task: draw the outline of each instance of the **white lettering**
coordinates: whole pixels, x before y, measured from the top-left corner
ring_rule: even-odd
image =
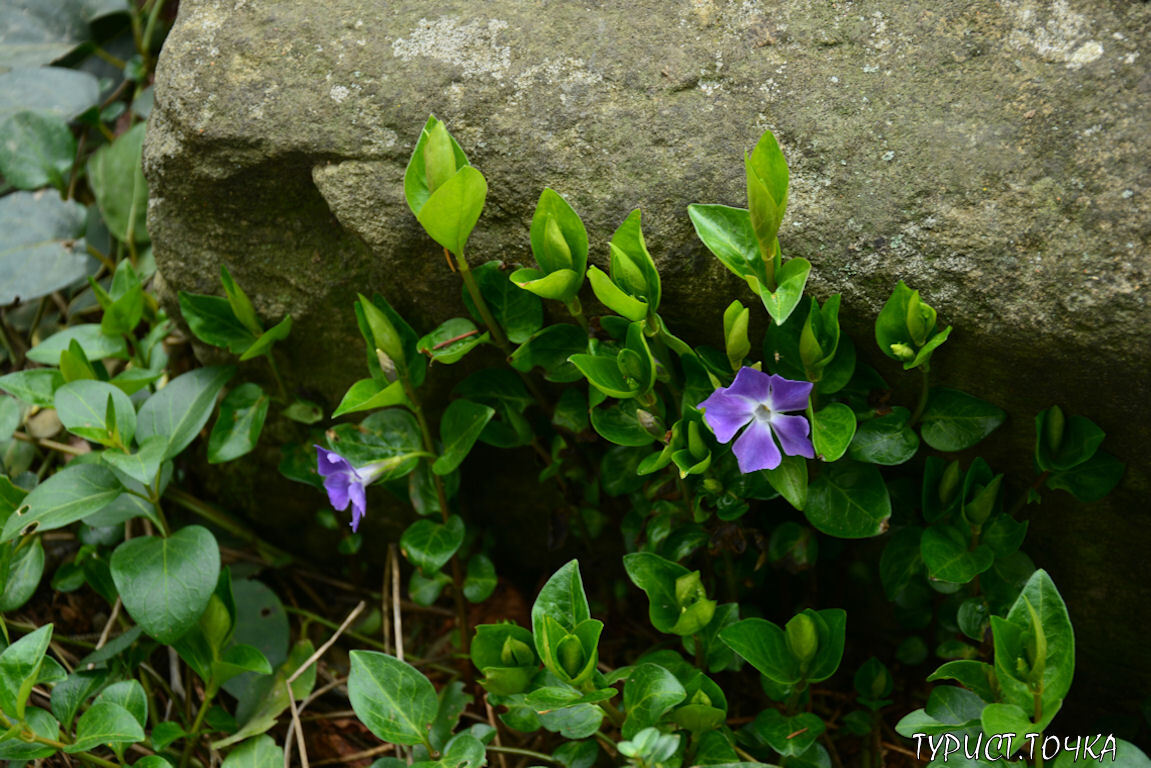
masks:
[[[1045,761],[1052,759],[1059,753],[1060,747],[1060,740],[1058,736],[1050,736],[1043,740],[1042,749],[1042,756]],[[1054,740],[1054,748],[1050,755],[1048,753],[1047,746]]]
[[[944,738],[944,734],[940,734],[937,743],[929,734],[928,739],[929,748],[931,749],[931,760],[935,760],[938,750],[942,747],[945,740]]]
[[[1029,733],[1024,736],[1028,744],[1028,748],[1029,752],[1028,757],[1029,760],[1034,760],[1035,754],[1035,744],[1038,738],[1038,734],[1032,733]]]
[[[1110,751],[1112,763],[1117,759],[1117,745],[1114,735],[1108,735],[1105,742],[1104,748],[1098,757],[1101,763],[1104,756]]]
[[[1016,733],[1010,733],[1006,734],[995,734],[989,737],[984,746],[984,758],[988,761],[993,761],[1005,758],[1010,755],[1011,740],[1015,737]],[[994,752],[992,750],[991,745],[993,741],[997,742]],[[1004,740],[1007,740],[1007,746],[1003,744]]]
[[[1084,754],[1094,760],[1099,760],[1100,756],[1093,751],[1093,747],[1097,745],[1102,736],[1101,734],[1098,734],[1085,743],[1084,748]]]
[[[946,746],[944,747],[943,760],[945,763],[951,754],[959,751],[960,747],[960,741],[958,737],[950,733],[944,734],[946,742]],[[951,746],[952,742],[954,742],[954,746]]]
[[[1065,737],[1063,741],[1063,752],[1073,752],[1074,754],[1073,761],[1078,761],[1080,756],[1080,752],[1082,744],[1082,736],[1077,736],[1073,748],[1071,745],[1070,737]]]
[[[926,734],[916,733],[912,735],[916,743],[916,758],[921,759],[920,753],[922,740],[926,738]]]
[[[983,734],[981,731],[975,744],[975,748],[973,753],[968,750],[969,738],[966,734],[964,737],[964,756],[969,760],[976,760],[979,756],[979,749],[982,744]]]

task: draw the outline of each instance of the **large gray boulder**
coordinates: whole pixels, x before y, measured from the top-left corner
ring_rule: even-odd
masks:
[[[161,59],[145,158],[152,196],[148,215],[158,264],[169,289],[218,292],[218,265],[226,262],[267,319],[295,316],[286,374],[295,386],[332,405],[359,371],[363,352],[349,310],[356,291],[379,290],[424,329],[458,312],[458,282],[402,200],[401,173],[427,114],[443,118],[490,183],[487,207],[471,243],[472,260],[530,261],[526,229],[542,186],[554,186],[581,212],[593,239],[592,261],[604,264],[607,238],[631,208],[643,208],[645,233],[665,280],[664,316],[687,338],[715,340],[723,307],[735,296],[753,301],[696,240],[685,210],[690,202],[744,203],[742,156],[766,127],[776,132],[792,168],[790,203],[781,238],[786,253],[813,262],[811,287],[820,298],[842,291],[850,330],[885,374],[900,378],[870,343],[870,323],[898,278],[918,289],[957,330],[935,359],[938,377],[1001,404],[1014,417],[982,451],[996,464],[1028,474],[1033,414],[1053,402],[1093,418],[1109,432],[1107,447],[1130,463],[1122,487],[1110,500],[1083,508],[1052,499],[1034,510],[1027,548],[1067,595],[1078,632],[1080,668],[1073,696],[1127,702],[1151,689],[1151,665],[1142,631],[1151,621],[1147,444],[1151,315],[1147,308],[1151,190],[1151,4],[1124,0],[951,0],[922,4],[891,0],[637,0],[621,3],[520,0],[381,2],[370,0],[184,0]]]

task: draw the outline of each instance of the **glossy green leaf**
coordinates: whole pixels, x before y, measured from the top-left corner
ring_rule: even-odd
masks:
[[[885,531],[891,512],[891,501],[888,491],[878,470],[874,465],[849,462],[837,462],[827,466],[809,486],[805,514],[814,527],[824,533],[842,538],[864,538],[877,535]]]
[[[34,529],[41,532],[60,528],[100,510],[123,492],[121,484],[109,470],[96,464],[76,464],[65,467],[36,487],[24,500],[24,507],[9,517],[3,528],[2,541],[9,541],[34,525]]]
[[[422,337],[416,345],[420,352],[426,354],[435,362],[445,364],[454,364],[475,347],[486,342],[491,334],[480,333],[473,322],[465,318],[453,318],[446,321],[430,333]]]
[[[53,746],[35,742],[24,742],[17,739],[0,740],[0,760],[10,761],[9,764],[46,758],[56,754],[57,748]],[[44,739],[60,742],[59,722],[48,712],[36,707],[28,707],[26,714],[26,721],[32,732]]]
[[[623,702],[627,717],[623,723],[622,732],[623,738],[632,739],[642,729],[655,726],[667,711],[686,699],[686,692],[683,686],[672,673],[657,664],[646,663],[637,665],[632,671],[624,687]]]
[[[960,683],[985,701],[993,701],[996,697],[994,692],[995,680],[993,667],[989,663],[972,660],[957,660],[945,663],[927,678],[928,682],[950,679]]]
[[[101,460],[113,469],[123,473],[144,486],[150,485],[154,482],[164,460],[164,456],[167,449],[167,439],[161,435],[152,435],[141,442],[136,452],[129,454],[113,449],[106,450],[101,455]]]
[[[112,577],[127,612],[150,636],[162,643],[170,643],[179,638],[198,621],[216,586],[220,565],[219,549],[213,535],[204,527],[193,525],[182,528],[167,538],[144,536],[126,541],[113,552],[110,563]]]
[[[105,688],[96,699],[94,703],[111,702],[119,705],[129,712],[142,728],[147,726],[148,698],[140,682],[134,679],[114,683]]]
[[[714,600],[708,600],[699,578],[699,571],[693,572],[683,566],[650,552],[641,552],[624,555],[624,566],[630,580],[646,594],[649,600],[649,617],[653,626],[661,632],[682,635],[692,635],[701,631],[711,620],[717,606]]]
[[[145,735],[142,727],[128,710],[118,704],[108,701],[98,701],[80,716],[76,725],[76,740],[64,749],[70,753],[85,752],[101,745],[131,743],[144,741]]]
[[[774,293],[762,288],[758,291],[762,302],[774,322],[778,324],[785,322],[798,305],[802,297],[811,268],[810,262],[802,258],[793,258],[784,263],[777,273],[778,286]]]
[[[1044,713],[1054,712],[1069,690],[1073,678],[1075,662],[1075,643],[1074,634],[1065,603],[1051,579],[1044,570],[1038,570],[1031,576],[1008,613],[1004,623],[1011,625],[1021,634],[1025,647],[1032,633],[1032,609],[1039,621],[1045,640],[1045,651],[1042,658],[1028,658],[1032,670],[1042,666],[1042,700]],[[1013,692],[1024,693],[1019,687],[1021,673],[1014,658],[1003,657],[995,619],[992,627],[996,634],[995,668],[1000,682],[1009,697]]]
[[[930,527],[924,532],[921,544],[922,557],[931,577],[938,580],[961,584],[969,582],[979,574],[990,568],[995,556],[991,548],[982,544],[972,550],[969,546],[969,541],[957,527],[944,524],[938,524]]]
[[[10,185],[19,189],[31,190],[50,186],[66,191],[76,153],[76,141],[63,118],[40,112],[24,110],[0,120],[0,173]]]
[[[482,602],[492,595],[497,585],[497,577],[494,565],[486,555],[477,554],[469,558],[463,589],[464,595],[470,602],[477,603]]]
[[[74,718],[80,707],[103,686],[109,675],[109,669],[96,669],[88,670],[82,669],[75,671],[65,680],[54,686],[51,693],[51,706],[52,712],[66,728],[70,729]]]
[[[439,571],[451,558],[462,544],[465,531],[463,520],[457,515],[451,515],[446,523],[440,524],[426,518],[417,520],[406,529],[400,540],[400,548],[404,555],[427,575]]]
[[[32,597],[40,583],[45,563],[45,554],[40,537],[35,537],[31,543],[18,550],[9,562],[0,561],[0,567],[6,568],[7,573],[0,581],[0,612],[14,611],[22,607]],[[16,546],[13,544],[1,546]]]
[[[587,351],[588,335],[577,325],[567,324],[555,324],[543,328],[513,352],[509,361],[512,367],[527,374],[537,367],[542,368],[546,379],[561,383],[575,381],[581,377],[580,372],[569,361],[570,356]]]
[[[928,402],[921,419],[921,433],[924,441],[937,450],[950,452],[964,450],[976,444],[996,429],[1006,418],[1005,412],[997,406],[957,390],[935,386],[931,391]]]
[[[383,387],[373,379],[362,379],[353,384],[345,394],[339,405],[332,415],[333,419],[345,414],[350,413],[389,407],[405,403],[407,399],[402,382],[397,380]]]
[[[648,315],[648,307],[646,301],[631,295],[622,289],[605,273],[597,267],[593,265],[588,267],[587,276],[596,298],[608,308],[631,321],[641,321]]]
[[[436,716],[438,707],[435,689],[425,676],[406,663],[385,654],[367,651],[351,651],[351,668],[348,680],[348,695],[357,716],[379,739],[390,743],[411,745],[423,743]]]
[[[549,617],[568,630],[590,618],[590,612],[577,560],[571,560],[554,573],[541,590],[532,608],[532,630],[537,651],[543,659],[546,655],[541,649],[544,617]]]
[[[240,355],[240,361],[246,361],[261,355],[268,354],[276,341],[284,340],[289,336],[292,326],[292,319],[290,315],[271,328],[259,335],[251,346]]]
[[[1125,465],[1112,455],[1104,451],[1097,451],[1090,459],[1070,469],[1054,473],[1047,480],[1047,487],[1056,490],[1066,490],[1082,502],[1088,503],[1100,500],[1112,491],[1122,477]]]
[[[774,469],[762,470],[770,485],[798,510],[804,510],[808,503],[809,492],[808,471],[806,460],[802,457],[789,455],[784,455],[779,466]]]
[[[825,724],[817,715],[807,712],[788,717],[777,709],[763,710],[749,726],[750,731],[782,756],[798,756],[807,751],[826,730]]]
[[[1062,410],[1055,406],[1039,413],[1036,417],[1036,462],[1041,471],[1068,470],[1088,460],[1094,455],[1105,437],[1104,431],[1089,419],[1075,415],[1065,417]]]
[[[127,358],[126,342],[122,337],[105,335],[98,324],[82,324],[67,328],[51,336],[29,351],[28,358],[36,362],[48,365],[59,364],[61,353],[65,351],[74,340],[78,343],[89,360],[97,360],[109,357]]]
[[[256,338],[248,328],[236,317],[232,308],[227,299],[218,296],[195,294],[179,291],[179,300],[181,313],[193,334],[202,341],[211,345],[227,349],[234,354],[244,354],[254,343]]]
[[[222,764],[222,768],[282,768],[284,761],[283,749],[277,745],[271,737],[266,735],[259,735],[244,742],[230,751]]]
[[[220,404],[219,415],[210,435],[208,446],[208,459],[210,463],[226,462],[247,454],[255,448],[267,416],[270,400],[259,385],[248,382],[230,391]]]
[[[917,526],[906,526],[895,531],[887,543],[879,560],[879,573],[886,594],[889,600],[895,601],[900,593],[911,581],[914,576],[923,571],[923,562],[921,554],[921,544],[923,529]]]
[[[649,445],[656,439],[640,421],[642,408],[636,400],[630,399],[615,403],[610,406],[600,406],[591,409],[590,418],[593,429],[602,437],[616,445],[638,447]]]
[[[40,668],[50,643],[54,626],[49,624],[41,627],[13,642],[0,655],[0,709],[11,719],[22,720],[25,715],[25,706],[29,695],[38,678]]]
[[[525,342],[543,327],[543,306],[539,297],[523,291],[503,270],[500,261],[490,261],[473,269],[480,292],[499,326],[503,328],[509,341],[517,344]],[[474,305],[469,291],[464,289],[462,293],[465,307],[477,322],[482,322],[482,317]]]
[[[783,629],[771,622],[756,617],[742,620],[722,630],[719,634],[721,641],[746,660],[761,673],[775,682],[784,685],[793,685],[799,682],[802,677],[798,661],[789,650]]]
[[[106,445],[120,444],[126,446],[131,444],[136,431],[136,411],[130,399],[121,389],[108,383],[90,380],[81,380],[68,383],[56,390],[54,404],[60,421],[68,431],[83,438]],[[108,422],[109,403],[114,414],[113,422]],[[118,441],[114,440],[111,433],[114,428]]]
[[[831,403],[814,413],[811,424],[813,444],[816,454],[826,462],[833,462],[841,458],[848,448],[856,432],[856,417],[850,407],[842,403]]]
[[[731,271],[738,276],[746,279],[749,275],[755,278],[755,285],[764,286],[769,285],[770,277],[753,228],[748,210],[721,205],[706,205],[694,204],[688,206],[688,213],[697,234],[706,247]]]
[[[463,399],[456,399],[450,403],[441,420],[440,427],[442,447],[440,455],[433,464],[433,469],[436,474],[445,475],[456,469],[464,460],[486,425],[496,413],[491,407]]]
[[[891,413],[859,422],[858,426],[847,452],[849,458],[856,461],[891,466],[902,464],[913,458],[919,447],[919,437],[909,425],[910,413],[906,408],[895,407]]]
[[[63,377],[57,369],[38,368],[11,373],[0,377],[0,388],[24,402],[42,407],[53,407],[55,391],[64,384]]]
[[[588,250],[588,237],[583,222],[563,197],[550,188],[545,188],[539,197],[530,228],[530,245],[537,262],[545,273],[550,274],[560,271],[571,271],[575,280],[574,286],[569,286],[570,295],[555,297],[568,301],[577,291],[586,269]],[[558,246],[554,239],[557,235],[563,242]]]
[[[442,123],[435,116],[430,116],[422,130],[405,171],[403,184],[406,200],[413,214],[417,215],[430,196],[425,153],[429,137]],[[460,168],[469,164],[468,158],[454,138],[445,130],[454,158],[455,167]]]
[[[415,215],[431,238],[457,256],[463,253],[465,244],[482,211],[487,192],[487,184],[482,174],[472,166],[464,166],[431,194]]]
[[[89,158],[87,168],[88,180],[109,231],[120,241],[150,242],[145,220],[148,196],[147,183],[142,172],[142,148],[146,125],[140,123],[116,138],[114,142],[99,149]]]
[[[137,418],[137,438],[142,441],[153,435],[165,435],[168,439],[168,447],[165,453],[166,459],[177,455],[192,442],[207,422],[214,408],[217,395],[236,370],[232,367],[213,366],[195,369],[177,377],[148,399],[139,410]]]

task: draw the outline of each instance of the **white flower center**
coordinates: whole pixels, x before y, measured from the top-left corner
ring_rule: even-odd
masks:
[[[755,418],[764,423],[770,423],[774,412],[769,404],[766,403],[762,403],[757,405],[753,413],[754,413]]]

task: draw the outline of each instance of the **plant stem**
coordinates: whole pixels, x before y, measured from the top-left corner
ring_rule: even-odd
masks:
[[[213,506],[177,488],[169,488],[163,496],[183,508],[194,513],[252,546],[272,565],[289,565],[294,559],[290,554],[264,541],[253,531],[241,522],[235,519]]]
[[[214,679],[209,684],[196,716],[188,733],[185,738],[185,745],[180,762],[180,768],[185,768],[188,764],[198,736],[211,703],[217,691]]]
[[[929,372],[926,364],[920,366],[921,380],[921,387],[916,407],[909,421],[909,426],[913,426],[917,424],[923,413],[927,405],[929,390]]]
[[[104,766],[107,768],[120,768],[122,764],[117,762],[113,762],[84,752],[85,753],[76,753],[76,757],[96,765]],[[64,749],[68,744],[60,741],[48,738],[42,737],[30,731],[26,731],[23,733],[32,735],[30,741],[59,749]],[[0,714],[0,725],[5,729],[11,728],[13,723],[7,719],[4,715]]]
[[[405,371],[402,379],[404,388],[418,422],[425,450],[429,455],[422,458],[434,483],[443,521],[446,525],[450,517],[446,492],[441,476],[435,473],[433,466],[436,453],[434,440],[415,389]],[[460,642],[461,656],[468,657],[470,653],[470,629],[468,625],[467,611],[463,594],[463,576],[458,553],[451,558],[453,591]],[[474,679],[470,662],[464,661],[463,666],[464,675],[468,688],[473,687]]]
[[[562,762],[551,756],[535,751],[519,748],[488,745],[486,749],[490,752],[512,754],[535,758],[539,760],[562,765]]]
[[[289,399],[287,393],[285,385],[271,351],[270,350],[264,354],[267,359],[281,398],[284,403],[287,403]]]
[[[582,305],[577,295],[569,302],[565,302],[565,306],[574,319],[578,322],[587,335],[591,335],[589,323],[582,309]]]

